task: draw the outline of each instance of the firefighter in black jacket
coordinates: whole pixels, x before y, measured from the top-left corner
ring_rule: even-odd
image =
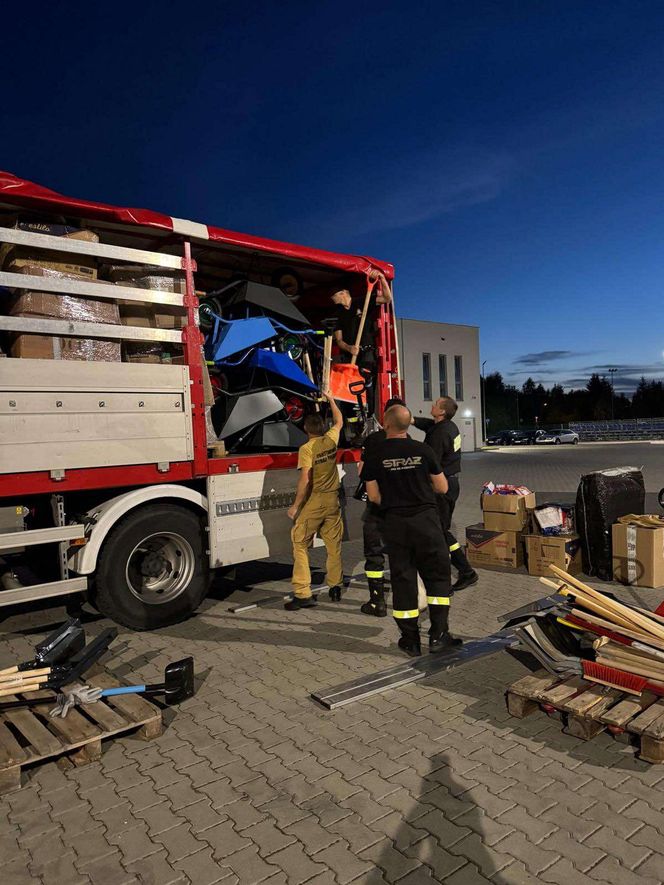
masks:
[[[446,651],[462,643],[449,633],[450,566],[436,504],[436,493],[441,494],[447,490],[447,480],[430,446],[407,437],[412,417],[407,407],[396,405],[385,414],[386,439],[376,444],[364,465],[363,473],[370,502],[381,507],[385,515],[383,528],[390,564],[393,595],[393,614],[401,634],[398,646],[411,656],[419,656],[421,652],[419,629],[418,588],[418,572],[426,587],[430,621],[429,652],[434,653]]]
[[[419,429],[425,431],[425,441],[433,450],[440,462],[448,482],[448,490],[445,494],[437,496],[439,514],[449,551],[451,563],[458,571],[457,581],[453,584],[453,590],[458,591],[477,583],[478,575],[470,565],[463,549],[451,531],[452,517],[460,491],[459,476],[461,469],[461,434],[453,420],[458,408],[456,401],[450,397],[442,397],[434,402],[431,411],[432,418],[413,418],[413,425]]]
[[[362,518],[363,520],[363,539],[365,563],[365,574],[368,582],[369,600],[361,606],[361,613],[382,617],[387,616],[387,606],[385,600],[384,573],[385,560],[384,549],[385,545],[382,534],[383,515],[377,506],[368,501]],[[368,435],[363,443],[359,465],[359,473],[362,478],[363,464],[371,455],[376,445],[386,439],[386,430],[380,429]],[[401,398],[393,398],[386,401],[385,414],[393,405],[406,405]]]

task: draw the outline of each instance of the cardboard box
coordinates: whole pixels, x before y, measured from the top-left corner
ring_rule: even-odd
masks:
[[[90,280],[97,280],[97,262],[96,258],[80,255],[38,249],[33,246],[14,246],[10,244],[3,244],[0,248],[0,268],[12,272],[27,272],[22,269],[29,267],[38,267],[52,270]],[[74,229],[73,231],[63,234],[63,238],[81,240],[88,242],[99,242],[99,237],[91,231]]]
[[[582,570],[581,553],[581,540],[577,534],[556,536],[551,536],[533,534],[525,536],[526,554],[529,575],[553,577],[548,565],[554,565],[566,571],[572,575],[580,574]]]
[[[617,523],[612,526],[613,574],[616,581],[633,586],[655,588],[664,587],[664,528],[635,526]]]
[[[142,328],[156,328],[156,323],[153,305],[146,305],[134,302],[118,301],[121,324],[128,326],[134,326]]]
[[[488,530],[496,532],[523,532],[528,519],[528,510],[536,507],[536,498],[534,492],[524,496],[516,495],[482,495],[482,506],[484,517],[484,525]]]
[[[15,358],[55,360],[67,360],[120,362],[121,356],[120,343],[97,339],[74,338],[27,334],[18,334],[13,338],[10,350],[10,355]]]
[[[486,567],[499,567],[515,569],[523,565],[524,560],[523,543],[523,535],[519,532],[490,530],[481,524],[466,527],[466,539],[467,543],[466,552],[469,561],[473,566]]]
[[[17,316],[51,318],[110,324],[119,324],[119,315],[118,306],[112,301],[51,293],[19,290],[20,294],[15,297],[10,309],[10,315]]]

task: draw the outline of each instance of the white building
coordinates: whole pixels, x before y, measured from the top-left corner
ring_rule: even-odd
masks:
[[[400,347],[402,372],[405,384],[405,397],[408,405],[415,416],[428,416],[433,401],[443,395],[451,396],[457,401],[459,407],[455,420],[462,434],[462,451],[472,451],[482,446],[482,409],[478,327],[405,319],[397,319]]]

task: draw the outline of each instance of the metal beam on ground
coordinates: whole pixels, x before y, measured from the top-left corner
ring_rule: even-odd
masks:
[[[428,655],[415,660],[329,688],[311,693],[311,697],[326,708],[331,710],[413,682],[445,672],[467,663],[497,653],[515,641],[511,629],[507,628],[485,638],[468,641],[462,646],[446,654]]]

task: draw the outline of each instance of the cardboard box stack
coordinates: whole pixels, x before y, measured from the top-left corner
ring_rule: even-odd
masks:
[[[494,567],[516,569],[523,565],[524,557],[523,536],[527,525],[529,510],[533,508],[536,502],[535,496],[528,488],[485,483],[482,496],[483,523],[466,527],[467,555],[470,563],[475,566],[484,567]]]
[[[664,517],[653,515],[630,515],[619,518],[612,526],[613,574],[616,581],[633,586],[652,588],[664,587]]]
[[[118,307],[113,301],[101,299],[64,295],[33,290],[16,289],[14,297],[8,306],[8,313],[13,316],[68,320],[113,324],[119,324],[120,320]],[[11,357],[94,361],[121,361],[120,342],[108,340],[21,333],[11,336],[9,350]],[[0,268],[10,272],[45,277],[97,281],[96,259],[29,247],[3,244],[0,248]],[[98,242],[98,236],[91,231],[72,228],[63,225],[29,222],[17,222],[15,227],[28,231],[90,242]]]
[[[106,272],[110,280],[118,286],[138,288],[184,294],[186,290],[183,271],[141,266],[122,265],[109,267]],[[119,299],[120,322],[124,325],[146,328],[169,329],[182,329],[186,322],[186,312],[183,307],[164,305],[153,305]],[[126,342],[123,347],[123,359],[127,362],[151,363],[170,362],[180,354],[174,353],[171,346],[158,342]]]
[[[582,572],[581,539],[575,531],[574,520],[574,509],[573,505],[545,504],[530,511],[525,542],[527,567],[530,575],[550,577],[549,565],[554,565],[574,576]]]

